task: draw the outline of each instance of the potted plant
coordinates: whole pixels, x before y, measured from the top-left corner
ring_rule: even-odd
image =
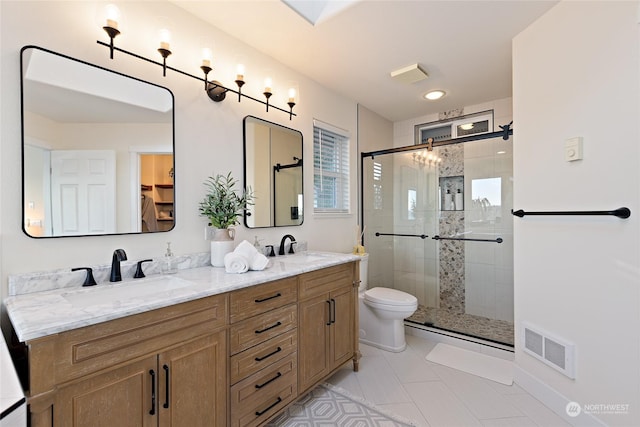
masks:
[[[199,205],[200,215],[208,218],[210,226],[214,227],[211,239],[211,262],[214,267],[224,267],[224,256],[229,252],[233,251],[233,240],[235,236],[235,229],[229,228],[239,223],[238,218],[248,206],[253,204],[254,196],[250,188],[246,189],[239,195],[235,188],[237,182],[229,172],[226,176],[219,174],[208,177],[204,183],[207,189],[207,193]]]

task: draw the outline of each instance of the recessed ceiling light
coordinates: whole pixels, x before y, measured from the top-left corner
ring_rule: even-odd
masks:
[[[442,98],[444,95],[445,97],[445,92],[441,90],[435,90],[430,92],[429,92],[424,95],[424,98],[430,100],[436,100]]]

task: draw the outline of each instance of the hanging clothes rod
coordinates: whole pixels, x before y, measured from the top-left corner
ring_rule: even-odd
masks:
[[[463,238],[441,237],[437,235],[432,237],[432,239],[437,240],[443,240],[464,241],[468,241],[485,242],[502,243],[503,239],[499,237],[495,239],[483,239],[467,238]]]
[[[422,234],[423,235],[405,234],[404,234],[384,233],[375,232],[375,236],[392,236],[411,237],[418,237],[422,239],[425,239],[429,236]]]
[[[617,209],[609,211],[559,211],[537,212],[530,212],[522,210],[511,210],[512,215],[516,216],[521,218],[527,215],[548,216],[553,215],[560,216],[579,215],[583,216],[587,215],[596,216],[615,216],[619,218],[625,219],[630,217],[631,213],[630,208],[622,207]]]

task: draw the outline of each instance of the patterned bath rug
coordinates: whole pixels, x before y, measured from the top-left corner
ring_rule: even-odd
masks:
[[[280,415],[265,426],[270,427],[344,427],[348,426],[367,427],[417,427],[417,423],[378,408],[373,404],[359,397],[353,395],[342,388],[326,383],[318,386],[289,407]]]

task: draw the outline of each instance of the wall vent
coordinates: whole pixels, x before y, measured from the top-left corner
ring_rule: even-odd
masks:
[[[562,373],[570,378],[575,379],[575,345],[532,326],[523,321],[523,348],[525,352]]]

